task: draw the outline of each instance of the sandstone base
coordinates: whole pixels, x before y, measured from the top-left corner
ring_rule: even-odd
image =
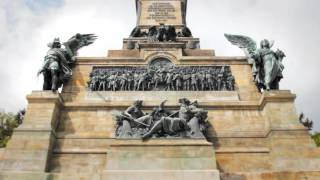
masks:
[[[146,179],[159,180],[166,179],[171,180],[192,180],[196,179],[207,180],[220,180],[219,173],[216,166],[215,153],[212,144],[207,142],[205,139],[193,140],[182,140],[168,139],[166,140],[151,140],[148,142],[143,142],[140,140],[115,140],[107,154],[108,159],[105,172],[106,176],[102,179],[115,180],[142,180]]]
[[[158,170],[160,171],[108,171],[104,177],[103,179],[110,180],[165,180],[197,180],[195,179],[204,180],[219,180],[220,178],[219,171],[217,170],[193,170],[177,171],[179,170],[171,171],[162,171]]]

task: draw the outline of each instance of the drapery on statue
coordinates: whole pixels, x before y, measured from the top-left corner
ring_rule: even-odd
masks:
[[[71,78],[72,74],[72,67],[76,61],[77,51],[81,48],[89,45],[93,43],[97,38],[97,36],[93,34],[80,34],[78,33],[63,44],[65,48],[62,48],[59,38],[55,38],[53,42],[48,44],[48,46],[50,49],[44,59],[44,62],[41,69],[39,70],[38,75],[43,74],[44,78],[43,90],[48,90],[57,91],[63,84],[65,82]]]
[[[145,114],[142,110],[142,101],[137,101],[124,112],[115,115],[116,120],[117,122],[116,137],[121,138],[141,138],[144,140],[148,139],[152,137],[159,137],[157,138],[166,137],[195,138],[204,138],[204,132],[209,128],[207,119],[208,115],[208,112],[202,109],[198,108],[198,104],[197,101],[191,103],[188,99],[184,98],[179,100],[179,102],[181,105],[179,111],[175,112],[169,110],[164,107],[166,101],[161,103],[159,107],[154,108],[150,114]]]
[[[278,49],[276,52],[271,49],[274,43],[269,41],[265,39],[261,41],[259,49],[256,43],[252,38],[246,36],[240,35],[235,35],[225,34],[225,36],[232,44],[237,46],[243,50],[248,58],[250,64],[252,64],[254,80],[256,83],[259,90],[279,90],[279,83],[283,76],[282,72],[284,68],[282,61],[285,56],[284,52]]]

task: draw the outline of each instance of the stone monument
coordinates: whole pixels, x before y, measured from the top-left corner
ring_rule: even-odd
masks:
[[[294,103],[296,96],[289,91],[280,90],[279,82],[282,77],[283,66],[281,62],[285,56],[283,52],[271,50],[272,44],[268,41],[262,41],[260,49],[250,37],[225,34],[229,41],[245,50],[246,57],[228,57],[216,56],[214,50],[200,49],[200,40],[194,37],[186,22],[187,0],[136,0],[137,24],[123,41],[123,48],[119,50],[109,50],[107,57],[76,57],[75,53],[66,59],[72,60],[72,66],[67,62],[70,77],[60,80],[58,86],[47,85],[44,91],[33,91],[27,98],[29,104],[25,116],[24,124],[17,129],[6,147],[0,154],[0,179],[21,180],[89,179],[98,180],[137,180],[146,179],[193,180],[246,179],[251,180],[268,179],[318,179],[320,175],[320,153],[308,133],[308,129],[300,124]],[[65,74],[60,63],[63,59],[59,52],[66,52],[59,48],[45,62],[57,64],[52,72]],[[77,41],[74,51],[93,42],[97,36],[79,34],[72,38]],[[62,85],[62,93],[55,91]]]

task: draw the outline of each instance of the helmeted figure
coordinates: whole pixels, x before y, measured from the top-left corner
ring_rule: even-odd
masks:
[[[284,68],[282,61],[285,55],[281,50],[277,50],[276,52],[271,49],[274,43],[267,40],[262,40],[260,44],[260,48],[257,48],[256,42],[251,38],[246,36],[238,35],[233,35],[225,34],[225,37],[233,44],[244,50],[248,58],[249,63],[253,65],[252,66],[254,79],[260,91],[261,89],[272,90],[278,90],[280,81],[283,77],[282,72]]]
[[[166,91],[169,91],[174,90],[174,80],[173,82],[174,75],[172,71],[173,70],[169,70],[166,75],[165,79],[166,83]]]
[[[70,79],[72,75],[72,66],[75,64],[76,60],[77,51],[82,47],[87,46],[91,44],[96,40],[97,36],[90,34],[77,34],[71,38],[63,44],[65,48],[62,48],[59,38],[55,38],[53,42],[48,44],[48,46],[50,49],[44,59],[44,63],[38,73],[38,75],[42,73],[44,75],[44,79],[43,90],[50,90],[55,91],[62,86],[63,83]]]
[[[191,75],[191,87],[192,91],[198,91],[199,90],[198,87],[198,80],[197,73],[194,69]]]
[[[174,76],[173,80],[175,81],[175,88],[178,92],[179,91],[183,89],[183,76],[182,78],[183,74],[182,71],[178,71]]]

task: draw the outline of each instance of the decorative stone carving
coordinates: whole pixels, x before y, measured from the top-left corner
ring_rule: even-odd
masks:
[[[160,138],[166,137],[185,138],[204,138],[204,133],[209,126],[207,120],[208,112],[202,109],[198,108],[198,103],[196,102],[191,103],[188,99],[183,98],[178,101],[181,105],[179,111],[171,111],[165,108],[165,101],[161,103],[159,107],[154,108],[151,113],[145,114],[142,110],[142,101],[137,101],[124,112],[119,113],[114,116],[117,122],[116,127],[116,137],[121,138],[141,138],[145,140],[153,137]]]
[[[151,62],[149,66],[133,67],[111,67],[95,68],[90,75],[91,78],[87,85],[91,91],[235,91],[235,80],[232,74],[229,66],[175,66],[168,60],[164,58],[159,58]]]

